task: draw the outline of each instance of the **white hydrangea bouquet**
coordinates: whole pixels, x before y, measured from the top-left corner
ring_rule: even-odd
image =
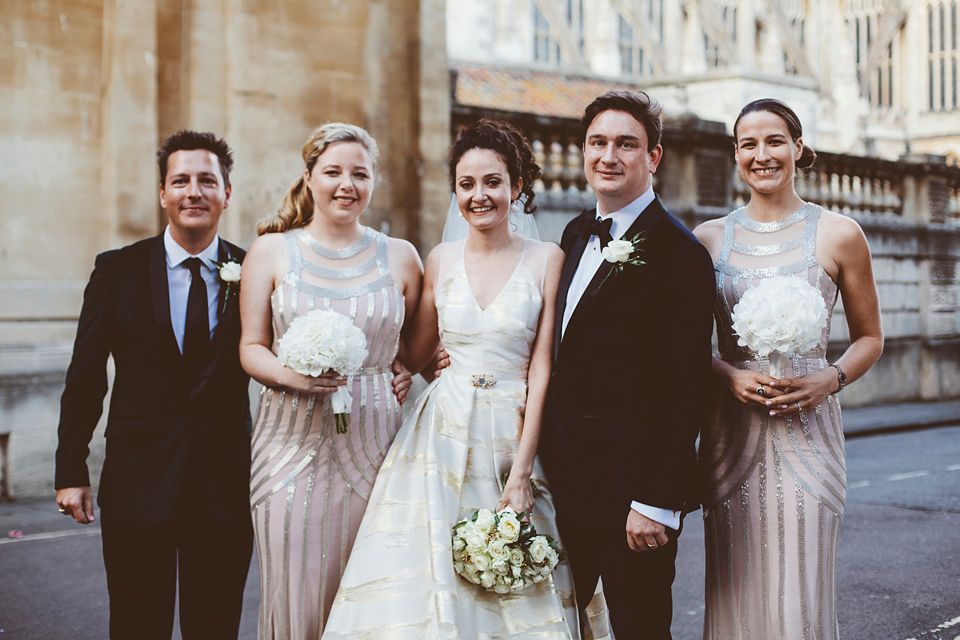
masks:
[[[551,536],[538,534],[532,524],[521,522],[526,512],[516,513],[510,506],[496,512],[486,509],[479,510],[453,527],[453,558],[455,571],[466,580],[487,590],[502,594],[522,589],[530,585],[545,580],[563,557],[563,553]]]
[[[315,377],[332,370],[340,375],[349,375],[359,370],[368,354],[365,334],[347,316],[328,309],[316,309],[293,320],[285,333],[278,341],[278,357],[282,364],[303,375]],[[345,386],[341,386],[330,395],[338,434],[346,433],[348,424],[347,417],[353,399]]]
[[[821,293],[801,277],[775,276],[763,279],[746,290],[732,312],[733,327],[739,337],[738,344],[754,350],[762,357],[770,357],[771,376],[780,377],[787,357],[804,353],[817,345],[827,321],[827,309]]]

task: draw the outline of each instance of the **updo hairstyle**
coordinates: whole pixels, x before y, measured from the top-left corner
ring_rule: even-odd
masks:
[[[741,119],[747,114],[757,112],[770,112],[780,117],[786,124],[791,138],[795,143],[802,135],[802,126],[795,112],[782,101],[770,98],[766,98],[753,101],[743,107],[736,120],[733,129],[736,146],[737,127]],[[812,167],[816,158],[816,154],[812,148],[803,143],[801,156],[796,162],[796,167],[802,169]]]
[[[518,197],[523,203],[525,213],[533,213],[537,208],[533,203],[535,196],[533,188],[535,182],[541,175],[541,168],[535,161],[533,151],[528,141],[513,125],[505,122],[483,118],[461,131],[450,149],[448,161],[451,189],[456,192],[456,166],[466,152],[474,148],[487,149],[494,152],[503,160],[507,167],[511,185],[515,187],[522,178],[521,195]]]
[[[332,145],[345,142],[353,142],[362,145],[372,159],[375,176],[378,165],[379,150],[377,144],[367,131],[355,125],[337,122],[330,122],[321,125],[314,130],[301,150],[307,172],[311,173],[319,157]],[[256,230],[258,235],[275,232],[281,232],[302,227],[308,224],[313,217],[314,201],[305,177],[301,175],[290,188],[281,203],[277,214],[263,218],[257,223]]]

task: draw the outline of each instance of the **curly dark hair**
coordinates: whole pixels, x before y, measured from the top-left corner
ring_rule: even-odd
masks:
[[[734,142],[736,147],[737,128],[742,118],[749,113],[768,112],[780,117],[785,123],[791,138],[795,142],[802,137],[802,126],[796,113],[785,103],[779,100],[771,98],[762,98],[749,103],[742,108],[733,126]],[[801,157],[796,161],[796,168],[810,168],[816,160],[816,152],[804,143],[801,153]]]
[[[181,130],[167,138],[157,152],[160,184],[165,185],[169,157],[175,152],[182,150],[205,150],[214,153],[218,158],[221,173],[225,186],[230,186],[229,174],[233,163],[232,151],[226,142],[212,133],[189,130]]]
[[[533,185],[541,175],[541,167],[536,163],[532,148],[527,139],[512,125],[506,122],[483,118],[462,130],[457,137],[450,149],[448,161],[451,189],[455,191],[456,167],[463,155],[468,151],[475,148],[488,149],[498,154],[506,164],[511,183],[514,187],[522,181],[520,200],[523,200],[525,213],[533,213],[537,207],[533,203],[535,196]]]

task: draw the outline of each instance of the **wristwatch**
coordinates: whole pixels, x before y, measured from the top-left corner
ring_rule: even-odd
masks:
[[[827,366],[834,367],[837,371],[837,377],[839,385],[837,392],[838,394],[846,386],[847,382],[847,377],[844,371],[838,364],[833,363]]]

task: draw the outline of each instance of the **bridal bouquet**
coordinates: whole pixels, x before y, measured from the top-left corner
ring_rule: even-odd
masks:
[[[348,317],[328,309],[317,309],[295,319],[278,342],[278,357],[282,364],[303,375],[316,377],[328,371],[333,371],[341,375],[349,375],[359,370],[368,354],[365,335]],[[337,426],[337,433],[344,434],[347,430],[347,414],[350,409],[352,399],[346,387],[341,386],[330,395]]]
[[[819,291],[802,278],[786,276],[777,276],[763,279],[746,290],[732,312],[733,327],[739,337],[738,344],[750,348],[763,357],[771,356],[771,375],[778,377],[781,370],[781,358],[804,353],[817,345],[827,321],[826,305]]]
[[[551,536],[538,534],[532,524],[520,522],[526,512],[518,514],[509,506],[495,513],[487,509],[479,510],[453,527],[453,557],[455,571],[468,581],[500,594],[517,591],[547,578],[562,558],[563,553]]]

